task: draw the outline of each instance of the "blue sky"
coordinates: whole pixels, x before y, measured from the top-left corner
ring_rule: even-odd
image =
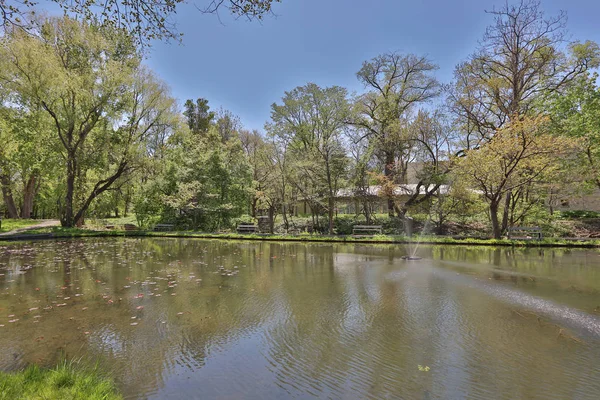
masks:
[[[270,115],[270,105],[280,100],[284,92],[311,81],[322,86],[339,85],[360,93],[362,88],[355,75],[363,62],[383,52],[394,51],[427,55],[440,66],[436,74],[441,82],[450,82],[455,65],[472,53],[493,17],[483,11],[502,5],[503,1],[479,0],[283,0],[275,8],[276,17],[267,17],[262,23],[231,19],[223,9],[220,20],[214,16],[200,14],[192,3],[179,7],[176,19],[179,31],[184,33],[183,44],[155,43],[146,63],[171,86],[173,95],[182,103],[188,98],[205,97],[213,109],[223,106],[239,116],[247,128],[261,130]],[[554,14],[563,9],[568,13],[568,29],[573,39],[600,41],[600,0],[542,0],[542,6],[547,14]],[[195,0],[198,6],[205,5],[208,0]]]

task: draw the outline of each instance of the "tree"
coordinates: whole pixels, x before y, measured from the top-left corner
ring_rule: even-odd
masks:
[[[397,53],[386,53],[364,63],[357,75],[368,91],[356,99],[356,116],[351,122],[365,131],[364,135],[375,143],[375,151],[383,166],[385,180],[392,185],[400,183],[407,172],[405,166],[407,162],[406,150],[410,148],[410,144],[403,136],[403,124],[406,120],[410,111],[420,104],[437,96],[439,92],[439,84],[432,74],[438,67],[425,57],[421,57],[410,54],[404,55]],[[394,206],[393,199],[390,195],[388,199],[388,209],[391,217],[394,213]]]
[[[10,218],[31,218],[34,208],[34,200],[43,180],[51,174],[56,172],[57,158],[49,144],[51,126],[50,121],[42,110],[6,106],[0,108],[0,118],[4,123],[0,133],[0,140],[4,148],[0,153],[0,182],[2,186],[4,199]]]
[[[87,22],[98,23],[108,27],[127,30],[135,39],[137,44],[146,45],[153,40],[178,40],[181,36],[177,31],[175,23],[172,18],[178,7],[185,0],[108,0],[104,1],[96,0],[49,0],[59,5],[67,15],[83,17]],[[204,13],[216,13],[224,7],[237,17],[245,17],[249,19],[262,19],[264,15],[271,12],[273,4],[281,0],[212,0],[204,7],[199,10]],[[35,28],[35,21],[30,21],[28,15],[37,2],[30,0],[0,0],[0,28],[12,27],[16,26],[27,29]]]
[[[238,136],[239,131],[242,129],[242,124],[238,116],[234,115],[231,111],[221,108],[220,108],[216,115],[216,127],[223,142],[226,142],[231,139]]]
[[[534,117],[535,110],[533,106],[540,97],[559,90],[583,74],[590,68],[598,66],[600,52],[597,44],[589,41],[583,43],[573,42],[565,46],[566,30],[566,14],[562,12],[553,17],[546,17],[541,9],[539,0],[524,0],[513,6],[507,4],[501,8],[488,12],[494,16],[494,23],[487,28],[480,46],[468,60],[456,67],[454,85],[449,92],[451,106],[462,124],[471,126],[472,130],[478,133],[479,137],[475,139],[475,146],[482,140],[488,140],[495,132],[513,119],[526,115]]]
[[[580,142],[584,151],[580,154],[578,168],[580,176],[587,177],[596,187],[600,189],[600,88],[597,84],[598,73],[583,75],[564,90],[550,95],[548,99],[541,104],[541,108],[547,111],[551,119],[553,129],[558,133],[568,137],[577,138]]]
[[[252,168],[252,178],[255,191],[251,199],[250,212],[253,218],[257,216],[259,210],[267,210],[272,224],[276,211],[282,202],[278,188],[278,181],[276,163],[273,144],[266,141],[258,131],[254,131],[240,130],[239,137],[247,159]]]
[[[560,170],[560,159],[574,156],[577,150],[576,143],[569,139],[549,134],[549,125],[546,118],[540,117],[533,119],[525,117],[520,120],[512,120],[510,124],[498,130],[494,135],[494,139],[476,149],[468,150],[465,157],[461,158],[457,163],[456,173],[457,179],[462,179],[481,193],[488,203],[494,238],[501,238],[503,228],[498,216],[501,204],[507,193],[535,183],[541,183],[547,181],[552,181],[552,177]]]
[[[152,128],[161,123],[162,119],[172,108],[173,102],[167,95],[167,88],[150,73],[139,66],[140,58],[129,37],[118,31],[78,22],[67,17],[59,19],[49,19],[41,23],[40,36],[33,36],[15,28],[4,38],[0,49],[1,57],[8,61],[0,76],[0,84],[13,94],[23,107],[40,107],[50,117],[54,126],[54,141],[64,160],[66,178],[62,225],[68,227],[81,222],[93,199],[113,187],[114,183],[135,168],[135,160],[140,154],[140,147]]]
[[[487,28],[480,46],[467,61],[457,66],[453,85],[449,89],[449,104],[456,116],[456,122],[464,132],[466,149],[476,148],[484,142],[491,140],[495,133],[513,120],[519,120],[524,117],[536,118],[538,114],[535,107],[536,102],[550,93],[559,91],[590,69],[598,65],[600,52],[597,44],[591,41],[566,43],[566,14],[562,12],[552,17],[545,17],[538,0],[524,0],[515,5],[507,5],[489,12],[494,18],[494,23]],[[502,230],[507,228],[513,195],[508,190],[505,194]]]
[[[236,136],[224,143],[215,125],[211,126],[206,136],[198,137],[188,131],[181,131],[171,138],[171,147],[167,155],[168,166],[165,172],[163,188],[163,201],[165,205],[164,218],[176,219],[194,229],[215,230],[230,227],[232,218],[240,217],[247,209],[248,200],[252,193],[251,169],[244,155],[240,140]]]
[[[446,116],[439,108],[431,112],[420,110],[414,120],[410,123],[408,140],[412,145],[413,160],[420,167],[416,174],[417,184],[407,200],[400,206],[400,215],[405,215],[410,208],[429,201],[431,197],[439,195],[439,191],[442,185],[448,183],[448,175],[452,168],[456,142],[455,131],[449,124]]]
[[[5,118],[0,118],[0,140],[2,144],[0,147],[0,182],[3,198],[7,213],[9,218],[18,218],[18,212],[14,201],[12,179],[10,155],[17,153],[18,144],[14,139],[14,135],[8,123]]]
[[[198,98],[194,104],[193,100],[189,99],[185,102],[184,107],[185,111],[182,113],[186,118],[189,129],[194,133],[197,134],[207,133],[209,128],[215,117],[215,113],[210,111],[210,107],[208,105],[208,100],[203,98]]]
[[[321,89],[317,84],[310,83],[304,86],[296,88],[290,92],[286,92],[281,105],[273,104],[271,117],[279,135],[290,135],[291,150],[294,154],[298,171],[302,172],[300,179],[296,179],[296,186],[301,190],[305,187],[303,183],[310,182],[316,186],[323,186],[325,190],[324,196],[327,200],[328,224],[328,230],[330,234],[334,233],[333,219],[335,211],[335,200],[337,191],[346,172],[347,159],[342,142],[342,133],[350,111],[346,89],[336,86]]]

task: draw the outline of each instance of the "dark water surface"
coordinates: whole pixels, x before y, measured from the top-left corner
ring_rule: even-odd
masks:
[[[408,253],[404,246],[386,245],[273,243],[148,238],[144,239],[95,239],[0,246],[0,370],[9,371],[34,363],[51,366],[63,357],[82,359],[111,371],[126,398],[221,399],[339,398],[350,399],[600,399],[600,254],[597,250],[527,249],[434,246],[416,250],[422,261],[406,261],[400,258]]]

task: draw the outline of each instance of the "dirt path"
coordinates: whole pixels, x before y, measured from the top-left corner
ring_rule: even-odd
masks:
[[[10,231],[2,233],[0,233],[0,236],[8,236],[18,234],[27,231],[42,228],[48,227],[59,226],[61,221],[57,220],[40,220],[40,223],[26,227],[17,229]]]

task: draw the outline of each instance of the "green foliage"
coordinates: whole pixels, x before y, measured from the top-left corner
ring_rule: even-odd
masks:
[[[40,222],[39,220],[19,219],[2,219],[1,222],[0,232],[7,232],[22,228],[26,228],[33,225],[39,224]]]
[[[186,117],[186,121],[190,130],[196,134],[200,134],[207,133],[215,116],[214,112],[209,112],[210,108],[208,105],[208,100],[202,98],[198,98],[195,104],[192,99],[187,100],[184,105],[185,110],[182,114]]]
[[[98,400],[117,400],[123,398],[116,390],[112,380],[105,377],[96,369],[85,369],[76,364],[63,362],[57,367],[50,369],[43,369],[34,365],[22,371],[14,373],[0,373],[0,400],[7,400],[20,399],[43,400],[83,399]]]
[[[567,211],[560,211],[558,214],[560,219],[583,219],[600,218],[600,213],[598,212],[593,211],[577,210],[571,210]]]
[[[163,196],[164,205],[163,220],[175,219],[178,224],[189,228],[210,231],[216,231],[230,227],[232,218],[238,217],[247,211],[249,200],[252,194],[251,170],[244,155],[239,139],[235,137],[223,142],[214,124],[204,137],[198,137],[190,132],[181,132],[177,139],[181,142],[174,146],[167,155],[168,165],[164,183]]]
[[[40,35],[29,35],[18,29],[11,30],[1,39],[0,56],[4,62],[0,72],[1,89],[12,99],[11,106],[17,112],[24,110],[39,110],[50,121],[44,149],[62,164],[64,182],[59,182],[60,190],[64,190],[64,203],[60,204],[63,225],[72,226],[84,218],[96,198],[108,190],[119,188],[126,183],[128,175],[144,166],[149,139],[169,123],[173,101],[168,95],[168,88],[145,68],[140,66],[141,58],[130,36],[120,30],[77,21],[68,17],[40,20]],[[105,208],[98,204],[99,213],[113,207],[108,201]],[[34,144],[30,139],[23,142]]]
[[[347,173],[348,159],[342,141],[342,134],[350,112],[350,107],[347,97],[347,89],[337,86],[322,88],[312,82],[285,93],[281,104],[272,104],[272,122],[269,126],[270,134],[285,144],[293,166],[287,172],[290,181],[303,198],[308,199],[312,209],[325,209],[328,213],[328,231],[333,234],[333,217],[337,190],[343,186]]]
[[[565,160],[565,167],[578,172],[580,178],[576,180],[581,184],[582,178],[597,187],[600,186],[600,88],[597,84],[598,73],[583,75],[563,91],[549,95],[540,105],[546,110],[551,120],[553,130],[556,134],[577,139],[581,144],[583,150],[575,160],[571,159]]]

